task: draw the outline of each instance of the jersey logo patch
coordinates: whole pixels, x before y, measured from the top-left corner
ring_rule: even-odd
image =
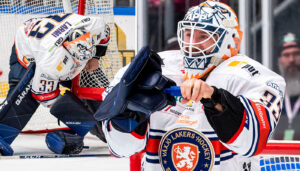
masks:
[[[240,66],[240,67],[249,63],[246,63],[248,62],[239,61],[233,61],[227,65],[233,67]]]
[[[240,68],[245,70],[250,73],[250,76],[254,77],[252,76],[260,75],[260,72],[251,65],[246,62],[240,61],[232,61],[232,62],[228,64],[228,66],[235,67],[240,67]]]
[[[199,158],[198,147],[195,145],[187,143],[176,143],[178,144],[174,144],[172,148],[172,158],[174,161],[175,166],[177,170],[194,170],[194,169],[197,164]]]
[[[204,170],[212,170],[213,164],[214,166],[214,161],[215,155],[213,147],[211,143],[205,135],[193,129],[189,128],[182,127],[178,128],[172,130],[165,134],[160,143],[159,148],[159,155],[160,163],[164,171],[174,170],[181,171]]]
[[[61,71],[63,68],[63,63],[60,61],[59,65],[55,68],[59,71]]]

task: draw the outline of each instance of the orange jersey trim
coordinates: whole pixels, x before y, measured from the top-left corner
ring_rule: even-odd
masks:
[[[15,50],[17,57],[18,61],[23,67],[27,69],[27,66],[25,62],[20,59],[16,46],[16,44],[14,41],[15,46]],[[23,56],[23,58],[24,58],[24,57]]]

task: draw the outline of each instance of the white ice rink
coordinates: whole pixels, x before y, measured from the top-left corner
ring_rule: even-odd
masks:
[[[53,157],[55,154],[50,151],[46,146],[45,141],[45,134],[37,134],[33,135],[25,134],[20,134],[13,143],[12,146],[14,150],[14,156],[8,157],[0,156],[0,170],[7,171],[129,171],[129,158],[102,157],[79,157],[57,158],[30,159],[15,159],[19,156],[38,156],[43,155]],[[85,146],[89,146],[89,148],[84,150],[79,154],[82,155],[109,154],[108,150],[105,144],[96,137],[88,134],[84,141]]]

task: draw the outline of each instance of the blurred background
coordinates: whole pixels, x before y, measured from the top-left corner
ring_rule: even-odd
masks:
[[[284,35],[290,32],[299,37],[300,31],[299,27],[300,7],[300,0],[218,0],[229,5],[230,5],[239,17],[240,26],[244,33],[243,42],[240,52],[247,55],[252,58],[258,60],[277,72],[279,71],[277,62],[280,52],[281,41]],[[145,45],[149,45],[154,50],[159,51],[177,48],[177,39],[176,34],[177,26],[177,22],[182,19],[186,11],[191,7],[199,4],[205,0],[138,0],[114,0],[115,7],[129,7],[133,8],[136,6],[138,21],[138,27],[142,27],[143,33],[138,39],[138,44]],[[272,59],[263,59],[264,51],[269,51],[268,53],[264,53]],[[265,34],[263,31],[264,27],[267,31]],[[263,42],[267,42],[264,49]]]

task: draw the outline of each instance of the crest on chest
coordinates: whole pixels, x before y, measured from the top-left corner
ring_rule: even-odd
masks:
[[[211,170],[214,164],[214,158],[215,156],[213,147],[211,143],[205,135],[193,129],[189,128],[181,127],[182,128],[177,128],[170,131],[164,136],[160,142],[159,153],[160,163],[163,169],[167,171],[170,170],[186,171],[199,170]]]

